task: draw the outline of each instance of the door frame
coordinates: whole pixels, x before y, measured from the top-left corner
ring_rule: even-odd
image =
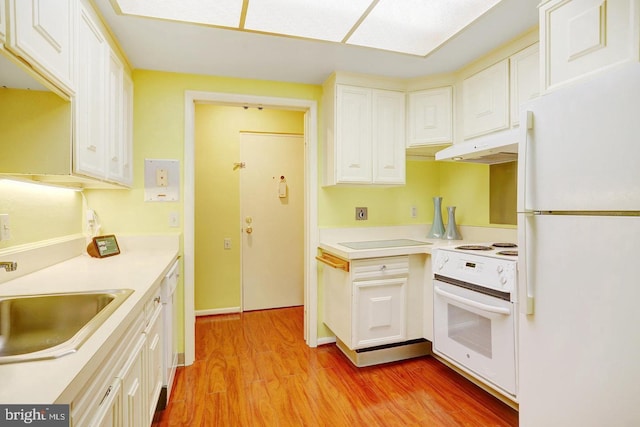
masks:
[[[234,106],[259,106],[283,110],[304,111],[305,168],[304,247],[304,337],[308,346],[317,347],[318,298],[317,293],[317,275],[315,257],[318,244],[318,151],[318,126],[317,101],[304,99],[270,97],[241,94],[196,91],[185,91],[184,164],[184,239],[183,243],[184,287],[183,297],[184,303],[184,365],[191,365],[195,360],[195,312],[194,297],[195,273],[195,103]]]

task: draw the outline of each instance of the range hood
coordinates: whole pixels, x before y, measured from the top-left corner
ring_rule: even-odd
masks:
[[[496,164],[516,161],[518,156],[518,143],[519,129],[516,128],[505,131],[476,138],[460,143],[455,144],[443,150],[437,152],[435,155],[436,160],[465,162],[487,164]]]

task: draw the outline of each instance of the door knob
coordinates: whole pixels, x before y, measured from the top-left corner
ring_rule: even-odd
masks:
[[[245,228],[245,230],[247,234],[251,234],[252,232],[253,231],[251,226],[249,226]]]

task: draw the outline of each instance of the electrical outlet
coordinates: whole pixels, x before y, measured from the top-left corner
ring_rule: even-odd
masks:
[[[231,238],[224,238],[224,249],[226,250],[231,249],[232,245]]]
[[[412,206],[411,209],[411,218],[416,218],[417,216],[417,208],[416,206]]]
[[[356,220],[367,220],[368,218],[368,208],[366,207],[357,207],[356,206],[355,211]]]

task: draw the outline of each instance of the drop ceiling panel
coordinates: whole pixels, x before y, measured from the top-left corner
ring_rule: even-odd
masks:
[[[218,26],[236,28],[239,26],[242,10],[243,0],[217,0],[213,1],[193,0],[115,0],[123,14],[140,16]]]
[[[246,15],[245,29],[328,41],[341,42],[369,7],[372,0],[251,0]]]
[[[501,0],[432,0],[428,1],[418,0],[381,0],[347,41],[347,43],[361,46],[425,56],[468,25]]]

